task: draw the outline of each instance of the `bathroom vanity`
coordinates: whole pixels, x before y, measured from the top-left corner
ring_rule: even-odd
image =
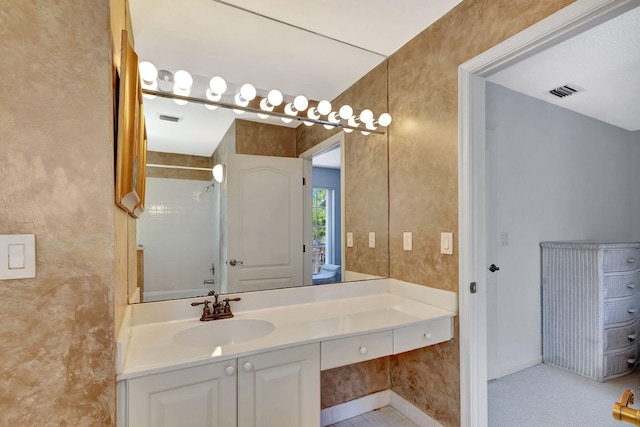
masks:
[[[163,302],[130,306],[117,342],[119,425],[132,427],[147,426],[284,426],[299,427],[320,425],[320,371],[399,353],[447,341],[453,338],[453,319],[457,311],[457,294],[389,279],[370,281],[246,293],[232,306],[235,316],[231,319],[200,322],[201,308],[189,305],[205,298]]]

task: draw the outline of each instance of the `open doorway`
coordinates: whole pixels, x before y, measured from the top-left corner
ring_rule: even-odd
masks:
[[[496,135],[487,134],[487,98],[492,96],[487,88],[487,79],[510,66],[598,25],[639,5],[639,2],[593,2],[574,4],[466,63],[460,67],[460,164],[460,324],[461,346],[461,396],[462,426],[487,426],[487,402],[488,354],[497,354],[487,344],[488,329],[487,313],[495,314],[490,304],[492,296],[489,288],[492,274],[500,274],[505,271],[507,251],[499,251],[503,246],[512,249],[521,242],[511,231],[503,228],[501,224],[494,225],[492,231],[490,203],[496,203],[487,198],[493,178],[487,168],[498,162],[497,173],[503,173],[504,159],[500,153],[496,156],[491,150],[491,141]],[[518,334],[520,325],[532,326],[532,335],[538,335],[531,347],[532,359],[522,359],[523,365],[502,363],[502,367],[491,372],[491,376],[502,376],[504,371],[516,371],[528,364],[535,364],[540,347],[540,330],[539,319],[512,319],[500,312],[499,323]],[[520,271],[521,276],[531,276],[539,282],[539,264],[533,261],[533,270]],[[532,152],[518,152],[522,159],[521,168],[531,166]],[[524,310],[518,310],[518,304],[511,302],[500,306],[521,315]],[[519,194],[534,199],[527,186],[520,183]],[[499,258],[490,255],[491,238],[499,253]],[[541,175],[549,168],[550,163],[536,165]],[[521,333],[516,339],[515,347],[519,349],[530,344],[521,344]],[[520,302],[532,299],[525,293],[519,293]],[[548,238],[538,235],[528,237],[539,240]],[[546,149],[539,145],[534,155]],[[582,155],[578,153],[571,161],[576,162]],[[536,410],[543,412],[548,410],[541,405]],[[489,271],[491,264],[495,264],[494,273]],[[491,129],[497,132],[499,141],[501,129]],[[597,236],[586,236],[582,239],[597,238]],[[519,425],[517,420],[512,420],[514,425]],[[574,235],[561,238],[576,238]],[[559,87],[566,82],[558,82]]]
[[[342,233],[344,222],[344,185],[343,162],[344,154],[343,133],[340,132],[300,155],[305,161],[305,190],[306,194],[305,203],[305,247],[312,249],[305,251],[306,258],[305,263],[309,270],[309,274],[305,274],[305,278],[310,277],[310,284],[320,284],[337,283],[342,281],[342,268],[344,264]]]

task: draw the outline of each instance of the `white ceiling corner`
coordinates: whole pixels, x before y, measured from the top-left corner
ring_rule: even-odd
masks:
[[[640,130],[640,7],[638,7],[515,64],[489,77],[489,81],[516,91],[630,131]],[[550,90],[568,83],[575,85],[585,90],[561,99],[548,93]]]

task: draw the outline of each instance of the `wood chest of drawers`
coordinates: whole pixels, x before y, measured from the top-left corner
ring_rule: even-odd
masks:
[[[640,243],[604,243],[542,242],[542,309],[543,331],[543,361],[599,381],[603,381],[629,373],[635,368],[640,357]]]

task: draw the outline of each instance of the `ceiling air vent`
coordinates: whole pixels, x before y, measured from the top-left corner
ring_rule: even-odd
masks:
[[[178,122],[183,118],[179,117],[172,116],[161,114],[159,114],[159,119],[162,120],[176,123],[177,122]]]
[[[565,84],[565,85],[555,88],[549,91],[549,93],[560,98],[563,98],[574,94],[580,92],[584,90],[575,85],[571,84]]]

